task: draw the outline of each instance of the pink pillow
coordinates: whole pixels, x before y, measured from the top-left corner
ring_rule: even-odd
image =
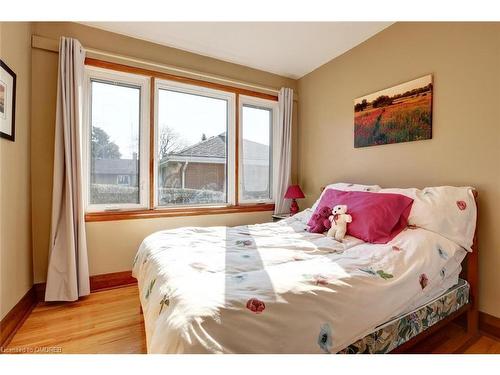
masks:
[[[397,194],[385,193],[381,194],[377,193],[354,191],[343,191],[332,189],[328,189],[323,195],[316,209],[315,213],[325,206],[330,208],[340,204],[347,205],[348,209],[348,214],[352,215],[352,222],[347,225],[347,234],[359,238],[366,242],[380,244],[384,244],[390,241],[406,227],[408,223],[408,217],[414,200],[404,195]]]

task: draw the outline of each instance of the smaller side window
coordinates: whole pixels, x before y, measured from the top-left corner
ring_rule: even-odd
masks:
[[[239,156],[240,173],[239,176],[239,201],[243,203],[248,203],[273,202],[273,172],[274,158],[273,135],[277,120],[278,109],[277,102],[252,97],[240,96],[240,123]]]
[[[149,78],[141,76],[86,67],[87,100],[85,104],[84,135],[84,168],[86,208],[88,212],[129,209],[138,209],[147,207],[148,197],[148,143],[149,132],[148,113]]]

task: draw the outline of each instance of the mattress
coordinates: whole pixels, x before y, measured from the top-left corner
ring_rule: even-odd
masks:
[[[468,303],[470,286],[465,280],[459,279],[458,283],[436,298],[424,305],[402,316],[398,316],[379,326],[373,332],[338,352],[340,354],[382,354],[387,353],[400,346],[427,329],[453,313]]]
[[[387,244],[368,244],[349,236],[341,243],[321,235],[305,231],[310,211],[279,222],[236,227],[188,227],[158,232],[147,237],[141,245],[134,262],[133,274],[138,280],[141,303],[144,315],[148,353],[336,353],[368,335],[393,317],[406,313],[415,306],[429,301],[443,286],[457,283],[460,263],[466,253],[461,247],[436,233],[419,228],[408,228]]]

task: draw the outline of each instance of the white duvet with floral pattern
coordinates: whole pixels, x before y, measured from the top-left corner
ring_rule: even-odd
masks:
[[[348,235],[342,244],[323,235],[308,233],[305,229],[312,210],[307,210],[291,218],[275,223],[235,227],[190,227],[158,232],[147,237],[141,245],[134,263],[133,274],[138,280],[147,336],[148,353],[334,353],[363,337],[394,316],[404,312],[417,301],[443,287],[443,282],[456,283],[459,266],[466,253],[461,247],[438,234],[419,228],[408,228],[386,245],[366,244]]]

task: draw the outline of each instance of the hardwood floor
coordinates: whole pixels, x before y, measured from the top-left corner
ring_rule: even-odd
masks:
[[[483,334],[473,337],[468,336],[465,328],[457,324],[451,323],[433,334],[419,343],[406,353],[423,354],[500,354],[500,340]]]
[[[61,348],[60,353],[146,353],[146,346],[143,319],[140,310],[137,285],[92,293],[91,295],[77,302],[68,304],[39,304],[33,311],[7,347],[8,349],[29,347],[33,348],[42,347]]]
[[[137,286],[133,285],[125,287],[94,293],[78,302],[67,304],[39,304],[33,311],[7,347],[7,350],[26,352],[36,352],[38,347],[53,348],[55,352],[68,353],[146,353],[146,347],[143,320],[140,309]],[[427,338],[411,349],[408,353],[493,353],[500,354],[500,340],[484,335],[473,338],[467,336],[465,329],[456,324],[450,324]]]

